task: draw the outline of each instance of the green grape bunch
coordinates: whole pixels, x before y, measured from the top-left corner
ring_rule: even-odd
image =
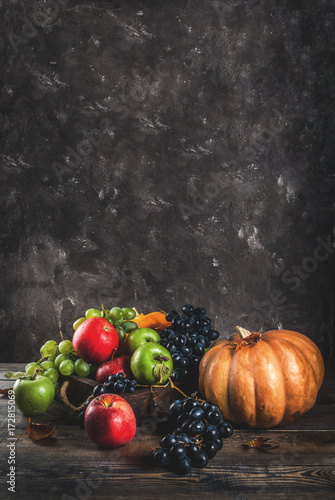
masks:
[[[89,364],[78,356],[73,347],[72,341],[65,339],[60,331],[61,340],[58,344],[55,340],[48,340],[40,349],[41,357],[38,361],[28,363],[25,368],[25,376],[33,376],[36,372],[36,374],[45,376],[49,378],[55,387],[55,393],[57,394],[60,388],[59,375],[65,376],[76,375],[80,377],[94,377],[96,367]]]
[[[79,318],[74,322],[73,327],[75,331],[84,321],[90,318],[97,317],[102,317],[106,319],[117,331],[120,343],[125,341],[127,334],[133,330],[137,328],[136,322],[132,321],[137,315],[137,311],[133,308],[127,307],[119,308],[121,307],[114,307],[110,309],[105,309],[103,303],[100,310],[95,308],[91,308],[86,311],[85,316]]]

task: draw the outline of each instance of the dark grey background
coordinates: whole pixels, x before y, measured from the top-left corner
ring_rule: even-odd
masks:
[[[91,306],[135,305],[140,311],[177,308],[187,302],[206,307],[222,337],[232,335],[235,325],[259,330],[265,315],[266,327],[298,330],[314,339],[326,352],[331,322],[331,273],[333,256],[330,244],[334,187],[334,45],[335,1],[155,0],[151,1],[40,1],[0,1],[1,45],[1,240],[2,254],[1,361],[30,361],[36,357],[36,350],[46,339],[57,338],[59,328],[71,338],[73,321]]]

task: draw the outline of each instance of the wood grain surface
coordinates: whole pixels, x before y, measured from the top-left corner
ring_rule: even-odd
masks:
[[[154,418],[144,418],[138,425],[136,436],[130,444],[115,450],[103,450],[98,448],[88,438],[82,429],[70,422],[63,424],[55,423],[54,419],[63,415],[67,410],[62,403],[54,402],[45,416],[36,417],[33,421],[49,423],[55,427],[55,436],[33,443],[26,433],[28,419],[16,410],[16,495],[21,499],[45,498],[50,499],[105,499],[110,498],[144,499],[159,498],[166,499],[177,498],[214,499],[218,498],[244,500],[263,499],[309,498],[332,499],[335,494],[335,387],[334,378],[331,374],[326,377],[315,407],[291,426],[263,431],[236,426],[234,435],[225,441],[222,449],[205,469],[193,469],[188,476],[178,476],[165,469],[152,467],[148,458],[152,448],[158,447],[163,430]],[[8,471],[8,458],[7,400],[6,396],[0,396],[1,469],[0,498],[13,498],[13,494],[7,491],[6,478]],[[264,452],[242,446],[246,441],[259,436],[270,438],[276,447]],[[24,366],[7,364],[0,367],[0,387],[10,387],[13,383],[3,377],[7,370],[19,370]]]

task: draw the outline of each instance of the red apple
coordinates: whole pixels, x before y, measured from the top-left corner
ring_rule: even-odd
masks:
[[[93,317],[84,321],[75,331],[73,337],[73,346],[77,354],[88,363],[99,364],[103,363],[111,358],[113,352],[118,348],[119,340],[116,329],[105,319],[101,317]]]
[[[96,381],[101,384],[107,381],[108,377],[117,373],[122,372],[126,378],[132,378],[132,372],[130,366],[130,356],[123,355],[114,359],[101,364],[98,368],[96,372]]]
[[[86,410],[84,419],[86,432],[89,437],[94,443],[103,448],[113,449],[128,443],[133,439],[136,431],[136,419],[133,411],[130,405],[120,395],[106,393],[93,399],[89,404]]]

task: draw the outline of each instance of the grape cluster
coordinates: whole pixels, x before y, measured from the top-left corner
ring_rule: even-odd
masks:
[[[129,393],[133,393],[136,391],[137,381],[133,380],[127,379],[121,371],[117,374],[109,376],[106,382],[97,385],[93,388],[92,395],[88,398],[82,411],[77,415],[77,421],[80,427],[84,428],[84,420],[86,408],[93,398],[107,393],[120,394],[125,392]]]
[[[214,457],[223,445],[223,439],[230,437],[233,433],[233,429],[229,423],[225,422],[219,409],[216,405],[200,399],[193,393],[192,397],[186,398],[183,400],[177,400],[171,404],[169,414],[169,421],[175,428],[174,432],[164,436],[160,442],[161,448],[157,449],[152,452],[152,457],[154,465],[162,467],[168,466],[175,472],[182,475],[189,473],[193,467],[202,468],[208,464],[208,460]]]
[[[131,380],[126,378],[122,372],[117,373],[119,374],[109,376],[105,383],[96,385],[93,390],[93,396],[96,397],[106,393],[122,394],[123,392],[134,393],[136,389],[137,384],[137,380]]]
[[[206,316],[206,309],[202,307],[194,308],[191,304],[183,305],[181,315],[175,311],[171,311],[166,314],[166,319],[171,322],[171,326],[165,329],[161,334],[161,339],[160,344],[164,346],[170,353],[172,357],[174,369],[171,375],[171,379],[175,381],[198,376],[199,364],[202,357],[213,341],[218,339],[219,333],[213,329],[211,319]]]
[[[58,379],[60,374],[66,376],[72,375],[74,373],[81,377],[87,377],[93,373],[94,367],[79,357],[78,356],[73,347],[71,340],[62,339],[62,341],[58,344],[53,340],[48,340],[40,349],[41,359],[35,362],[28,363],[25,368],[25,374],[31,377],[35,373],[48,377],[54,385],[56,393],[60,387]]]
[[[73,325],[74,331],[87,319],[95,317],[102,317],[106,319],[112,326],[114,326],[118,334],[119,340],[121,342],[125,341],[127,334],[128,333],[137,328],[137,324],[133,320],[136,316],[136,311],[132,308],[126,307],[122,308],[118,307],[114,307],[110,309],[105,309],[102,303],[102,309],[90,308],[85,313],[85,317],[82,317],[76,320]]]

